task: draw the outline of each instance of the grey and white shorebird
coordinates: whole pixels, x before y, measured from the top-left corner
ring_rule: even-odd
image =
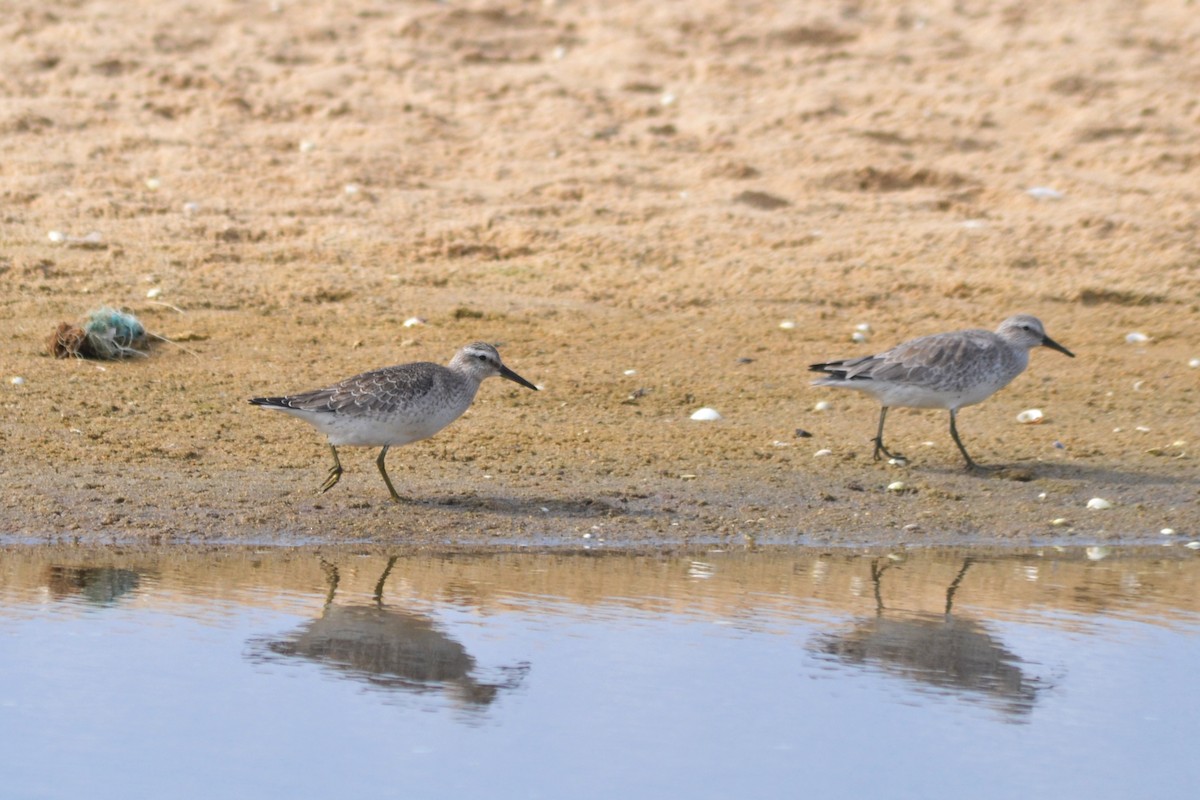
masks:
[[[950,414],[950,432],[969,469],[985,469],[973,460],[961,442],[956,426],[956,416],[960,408],[981,402],[1005,386],[1027,368],[1030,350],[1039,346],[1046,346],[1073,358],[1074,354],[1046,335],[1042,322],[1033,316],[1022,314],[1005,319],[994,332],[976,329],[931,335],[913,339],[877,355],[814,364],[808,369],[829,375],[812,384],[856,390],[872,396],[882,404],[874,450],[875,461],[886,455],[890,459],[905,460],[904,456],[888,451],[883,440],[884,423],[890,407],[899,407],[948,409]]]
[[[390,447],[403,445],[430,437],[461,416],[471,404],[482,381],[497,375],[536,391],[537,387],[504,365],[495,346],[482,342],[475,342],[460,349],[446,366],[428,362],[417,362],[382,368],[353,376],[327,388],[287,396],[252,398],[250,403],[293,415],[312,425],[328,437],[334,463],[319,491],[326,492],[338,483],[343,471],[337,452],[337,446],[382,447],[376,463],[393,500],[402,502],[387,473],[385,459]]]

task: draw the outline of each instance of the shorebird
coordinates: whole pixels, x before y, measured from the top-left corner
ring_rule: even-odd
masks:
[[[1073,358],[1074,354],[1047,336],[1042,323],[1035,317],[1022,314],[1005,319],[994,332],[977,329],[938,334],[916,338],[877,355],[813,364],[809,369],[830,376],[814,381],[813,385],[852,389],[871,395],[882,404],[874,450],[875,461],[883,456],[904,461],[904,456],[888,451],[883,442],[884,423],[890,407],[937,408],[950,410],[950,434],[970,469],[984,469],[972,459],[960,440],[956,426],[956,415],[960,408],[981,402],[1008,384],[1028,366],[1030,349],[1046,346]]]
[[[504,366],[495,347],[481,341],[461,348],[446,366],[428,362],[417,362],[382,368],[357,375],[326,388],[288,396],[252,398],[250,403],[293,415],[312,425],[328,437],[334,464],[320,490],[323,494],[338,483],[343,471],[337,452],[337,446],[382,446],[376,463],[393,500],[402,502],[387,473],[385,459],[390,447],[403,445],[430,437],[462,415],[471,404],[482,380],[497,375],[536,391],[538,387]]]

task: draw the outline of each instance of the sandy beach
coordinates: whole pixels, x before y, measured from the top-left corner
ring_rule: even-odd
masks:
[[[0,533],[7,541],[355,543],[476,547],[729,544],[1173,543],[1200,537],[1200,14],[1184,3],[927,3],[379,2],[45,3],[13,0],[0,20],[0,169],[3,211],[0,281],[7,333],[0,354]],[[917,335],[995,325],[1016,312],[1035,314],[1076,359],[1042,348],[1011,386],[958,416],[964,444],[997,475],[966,473],[942,411],[892,411],[888,443],[911,458],[905,467],[871,460],[878,405],[867,397],[811,386],[810,363],[877,352]],[[488,380],[466,416],[430,440],[391,451],[388,471],[407,503],[393,504],[373,464],[377,450],[343,448],[341,484],[318,496],[331,460],[324,438],[300,421],[250,406],[247,398],[313,389],[372,368],[410,361],[444,362],[472,340],[496,342],[507,364],[543,391]],[[56,327],[106,305],[129,311],[163,341],[121,362],[52,358],[46,343]],[[701,406],[719,410],[719,421],[691,421]],[[1025,409],[1041,409],[1042,424],[1017,423]]]

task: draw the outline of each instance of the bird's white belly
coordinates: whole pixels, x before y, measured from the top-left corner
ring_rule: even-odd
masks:
[[[956,409],[980,403],[1009,382],[1005,380],[969,386],[954,390],[936,389],[917,385],[898,383],[865,381],[860,383],[843,382],[841,386],[858,390],[873,395],[883,406],[894,407]]]
[[[348,414],[333,412],[320,412],[280,409],[303,419],[328,437],[330,444],[337,446],[399,446],[430,437],[446,427],[463,413],[466,407],[448,406],[424,410],[420,413],[370,414]]]

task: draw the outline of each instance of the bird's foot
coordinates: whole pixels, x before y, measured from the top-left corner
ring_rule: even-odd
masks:
[[[335,486],[339,481],[343,471],[342,466],[338,465],[331,468],[326,479],[319,489],[319,493],[325,493]]]
[[[881,438],[877,438],[873,440],[875,445],[873,456],[874,460],[878,461],[882,460],[882,456],[886,456],[889,460],[906,463],[908,460],[906,456],[888,450],[884,445]]]

